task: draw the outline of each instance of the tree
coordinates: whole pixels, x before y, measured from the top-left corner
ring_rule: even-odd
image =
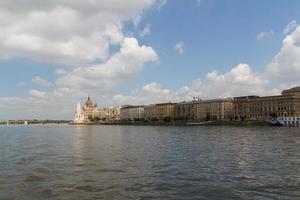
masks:
[[[158,121],[158,119],[156,118],[152,118],[151,121]]]
[[[167,116],[168,117],[164,117],[163,120],[165,122],[171,122],[171,117]]]
[[[211,119],[213,120],[211,121],[217,121],[218,119],[218,117],[214,115],[214,117],[213,115]]]
[[[277,113],[270,113],[270,117],[273,117],[271,118],[276,119],[278,117]]]
[[[97,116],[96,115],[93,119],[93,121],[98,122],[96,121],[100,121],[100,118]]]
[[[209,112],[207,113],[206,114],[205,121],[210,121],[211,120],[211,116]]]

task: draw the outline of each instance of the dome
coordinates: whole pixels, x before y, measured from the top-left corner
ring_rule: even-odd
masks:
[[[92,107],[93,105],[93,103],[90,99],[90,95],[85,103],[85,106],[88,107]]]

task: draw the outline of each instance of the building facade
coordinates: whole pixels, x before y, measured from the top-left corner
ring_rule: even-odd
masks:
[[[107,114],[106,121],[112,122],[116,121],[120,121],[120,113],[121,107],[119,106],[115,106],[117,107],[113,107],[107,108]]]
[[[99,109],[98,110],[98,115],[100,120],[105,121],[106,121],[106,120],[108,116],[108,108],[101,108]]]
[[[200,100],[196,102],[196,120],[198,121],[217,120],[228,120],[232,118],[233,118],[233,99],[231,98],[227,98],[225,99],[220,99],[204,100]]]
[[[88,98],[84,105],[82,109],[84,114],[84,120],[85,122],[89,122],[92,119],[96,117],[98,117],[98,112],[97,105],[92,102],[89,96]]]
[[[267,96],[262,97],[256,96],[234,97],[234,115],[236,119],[243,120],[265,120],[276,117],[296,117],[300,116],[300,87],[296,87],[298,88],[293,88],[288,90],[284,90],[281,95]]]
[[[157,119],[159,121],[163,121],[168,118],[168,119],[173,120],[174,120],[174,116],[175,106],[177,104],[173,103],[162,103],[160,104],[156,104],[154,107],[154,119]]]
[[[129,120],[133,121],[136,120],[140,120],[144,119],[144,106],[123,106],[120,111],[120,119],[123,120]]]
[[[145,106],[144,109],[144,116],[145,120],[150,121],[154,119],[155,119],[154,111],[155,105],[147,105],[149,106]]]
[[[181,102],[175,105],[174,115],[174,119],[177,121],[196,121],[197,117],[197,111],[196,113],[197,105],[197,101],[192,101],[188,102]]]
[[[89,122],[96,117],[98,117],[99,114],[98,113],[97,105],[95,103],[94,105],[90,98],[89,96],[85,103],[83,107],[81,109],[80,107],[80,103],[77,104],[74,120],[74,123],[84,123]]]
[[[84,114],[82,109],[80,105],[80,103],[78,103],[76,107],[75,115],[74,119],[74,123],[84,123]]]

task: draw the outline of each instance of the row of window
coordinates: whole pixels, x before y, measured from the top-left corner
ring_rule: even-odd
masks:
[[[293,106],[279,106],[275,107],[275,106],[273,107],[254,107],[256,108],[251,107],[249,108],[250,112],[261,112],[276,111],[289,111],[293,110]]]
[[[249,117],[251,118],[266,117],[270,117],[270,113],[251,113],[247,115],[251,116]],[[279,116],[288,117],[288,116],[292,116],[294,114],[290,112],[286,112],[284,113],[275,113]]]

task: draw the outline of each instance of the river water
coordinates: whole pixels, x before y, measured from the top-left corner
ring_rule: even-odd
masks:
[[[0,126],[0,199],[62,199],[66,200],[91,199],[226,199],[300,199],[300,128],[247,127],[225,127],[221,126],[209,127],[202,126],[198,127],[130,126],[81,126],[59,125],[34,125],[32,126]]]

